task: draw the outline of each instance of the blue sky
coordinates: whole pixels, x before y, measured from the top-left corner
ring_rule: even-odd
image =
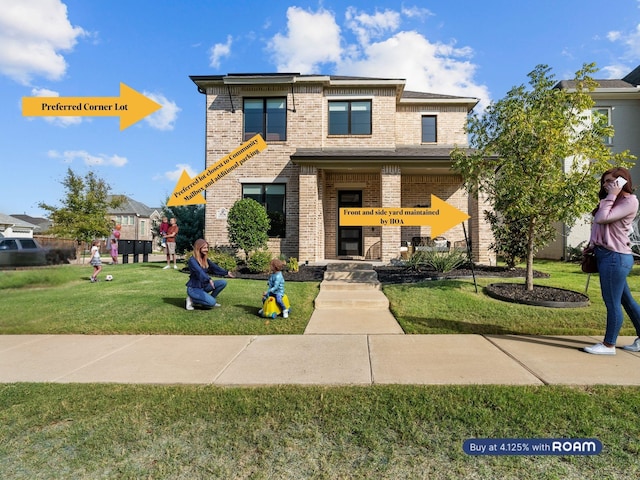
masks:
[[[0,160],[1,168],[0,213],[44,216],[38,202],[59,205],[65,191],[60,183],[69,167],[82,176],[92,170],[111,185],[113,193],[125,194],[152,207],[159,207],[175,186],[183,169],[193,175],[204,170],[204,96],[199,94],[188,76],[248,72],[289,72],[406,78],[408,90],[477,97],[483,106],[504,96],[511,87],[528,82],[526,76],[537,64],[549,65],[558,80],[571,78],[584,63],[595,62],[600,70],[596,78],[621,78],[640,64],[640,0],[580,0],[517,2],[512,0],[404,1],[375,0],[357,1],[330,0],[289,2],[188,0],[0,0]],[[162,110],[120,132],[116,117],[47,118],[22,116],[21,99],[27,96],[118,96],[120,81],[162,103]]]

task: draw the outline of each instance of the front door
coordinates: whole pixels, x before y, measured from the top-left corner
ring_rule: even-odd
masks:
[[[362,227],[356,227],[352,226],[344,227],[338,226],[338,256],[363,256]],[[338,192],[338,209],[343,208],[362,208],[362,191],[345,190]]]

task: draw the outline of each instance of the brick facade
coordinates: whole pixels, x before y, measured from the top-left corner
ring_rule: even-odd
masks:
[[[286,184],[286,237],[269,239],[268,247],[273,254],[296,257],[300,263],[340,258],[339,251],[338,199],[341,191],[359,192],[363,207],[405,207],[428,206],[432,194],[470,215],[468,233],[473,243],[475,261],[491,262],[491,256],[486,248],[490,242],[490,232],[482,220],[482,210],[476,201],[467,196],[460,177],[452,172],[448,154],[454,146],[466,147],[467,143],[464,127],[468,113],[477,99],[405,92],[403,80],[282,74],[191,77],[202,93],[206,93],[206,168],[237,147],[244,140],[243,98],[286,98],[286,140],[274,140],[266,133],[267,149],[209,187],[206,193],[205,237],[213,245],[227,245],[226,213],[242,195],[242,184]],[[361,227],[360,259],[388,261],[399,256],[401,243],[411,241],[414,236],[430,236],[430,227],[394,227]],[[371,101],[371,135],[329,135],[329,104],[331,100]],[[435,116],[437,120],[437,143],[421,144],[423,115]],[[452,242],[465,239],[461,224],[443,234]]]

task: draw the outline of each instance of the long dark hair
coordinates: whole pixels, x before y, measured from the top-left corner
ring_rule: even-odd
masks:
[[[600,184],[599,199],[604,199],[608,195],[604,187],[604,180],[606,176],[610,174],[617,178],[618,177],[622,177],[628,182],[623,186],[622,191],[628,193],[633,193],[632,181],[630,172],[626,168],[620,167],[615,167],[604,172],[601,177]]]
[[[622,177],[628,182],[622,187],[622,191],[630,194],[633,193],[632,179],[629,170],[623,167],[616,167],[608,170],[603,173],[600,179],[600,189],[598,195],[600,200],[604,199],[608,194],[604,187],[605,177],[610,174],[617,178],[618,177]],[[599,208],[599,204],[592,212],[592,215],[595,215]]]

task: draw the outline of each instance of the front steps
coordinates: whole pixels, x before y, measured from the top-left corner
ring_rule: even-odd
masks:
[[[323,280],[320,285],[320,291],[315,301],[315,309],[304,334],[403,334],[403,331],[389,310],[389,301],[382,292],[380,283],[371,264],[363,263],[332,263],[327,266]]]

